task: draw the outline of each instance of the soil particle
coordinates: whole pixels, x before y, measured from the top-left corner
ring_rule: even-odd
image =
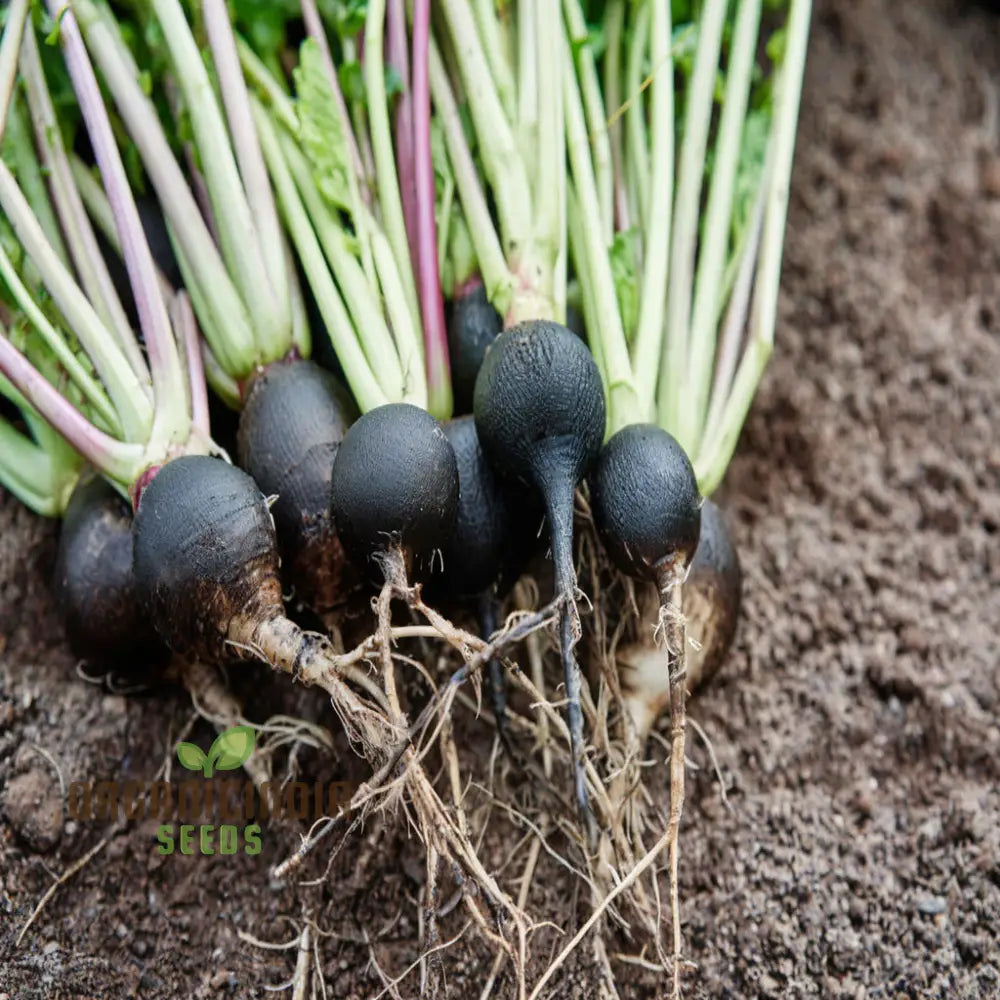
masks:
[[[14,777],[7,785],[3,798],[2,809],[13,832],[31,850],[40,853],[49,852],[59,841],[62,830],[62,797],[58,780],[50,771],[34,769]]]

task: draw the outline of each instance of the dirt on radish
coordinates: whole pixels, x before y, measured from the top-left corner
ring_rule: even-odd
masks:
[[[726,809],[705,743],[689,728],[686,812],[682,826],[681,882],[686,952],[696,964],[684,996],[989,997],[1000,994],[1000,543],[1000,465],[995,428],[1000,424],[1000,19],[967,3],[818,2],[800,127],[775,355],[721,494],[745,569],[744,610],[736,649],[711,687],[690,701],[689,713],[712,740],[730,809]],[[268,824],[258,856],[162,857],[155,853],[155,823],[137,822],[118,835],[55,895],[17,948],[16,936],[53,878],[100,840],[107,824],[58,819],[59,782],[154,777],[191,715],[183,692],[128,698],[102,693],[78,679],[47,586],[55,551],[54,530],[4,497],[0,504],[0,991],[16,996],[249,996],[293,978],[297,949],[262,950],[237,935],[286,943],[310,917],[330,936],[316,936],[317,951],[330,996],[370,998],[420,956],[418,917],[426,872],[422,846],[397,822],[375,817],[348,838],[324,887],[270,886],[265,873],[297,845],[299,826]],[[281,711],[337,728],[326,700],[251,665],[236,665],[229,678],[253,720]],[[532,912],[578,925],[591,909],[587,893],[569,896],[566,871],[542,852],[531,889]],[[452,996],[478,996],[495,957],[479,935],[468,932],[447,951],[446,980]],[[481,857],[509,885],[525,863],[520,832],[496,804]],[[364,768],[338,734],[335,756],[301,751],[293,764],[305,779],[364,781]],[[656,997],[663,978],[612,956],[632,953],[627,941],[607,938],[622,997]],[[479,776],[493,737],[489,726],[461,710],[456,720],[458,750]],[[555,980],[561,997],[593,996],[593,950],[585,943]],[[531,982],[565,941],[544,928],[533,936]],[[500,801],[515,806],[532,795],[531,781],[506,773]],[[467,914],[458,906],[438,921],[442,942],[462,932]],[[187,738],[206,748],[216,734],[201,720]],[[403,997],[419,995],[419,968],[398,986]],[[321,876],[330,851],[323,847],[303,872]],[[486,793],[469,791],[474,808],[485,808]],[[446,900],[455,888],[444,873],[439,891]],[[501,969],[499,997],[510,993]]]

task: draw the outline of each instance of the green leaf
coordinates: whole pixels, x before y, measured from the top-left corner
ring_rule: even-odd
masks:
[[[300,16],[299,4],[294,0],[232,0],[232,10],[236,27],[245,33],[251,45],[266,63],[270,63],[285,45],[287,24]]]
[[[341,90],[347,104],[365,104],[365,90],[363,72],[360,62],[356,60],[342,62],[338,70],[338,74]]]
[[[697,4],[691,0],[671,0],[671,22],[675,24],[692,21],[698,16]]]
[[[391,66],[387,66],[384,73],[386,94],[387,100],[391,100],[395,96],[404,92],[404,84],[402,78],[396,69]]]
[[[53,26],[44,39],[45,44],[49,46],[55,46],[59,45],[62,19],[69,11],[69,5],[60,10]]]
[[[634,230],[616,232],[612,245],[609,250],[609,257],[618,305],[626,337],[630,342],[635,333],[638,321],[639,307],[639,284],[634,255]]]
[[[299,121],[299,141],[312,167],[313,177],[319,190],[327,202],[337,209],[350,212],[352,206],[350,179],[351,161],[343,123],[337,108],[318,44],[312,39],[307,39],[301,46],[299,64],[293,72],[297,97],[295,102]]]
[[[253,752],[255,743],[255,736],[253,728],[247,725],[239,725],[226,730],[220,734],[213,743],[209,751],[208,760],[215,770],[235,770],[242,766],[249,758]]]
[[[188,770],[197,771],[203,770],[206,761],[206,757],[201,748],[194,744],[189,742],[180,742],[177,747],[177,753],[178,759],[182,766]]]
[[[772,33],[765,46],[767,56],[776,67],[783,62],[787,40],[787,28],[783,26]]]
[[[341,39],[350,39],[359,34],[364,27],[367,13],[367,0],[343,0],[337,4],[333,18],[336,32]]]
[[[732,235],[735,244],[751,219],[765,161],[772,114],[767,109],[749,111],[745,120],[734,187],[732,217]]]

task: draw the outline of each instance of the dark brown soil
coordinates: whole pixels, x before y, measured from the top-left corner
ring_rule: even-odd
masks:
[[[688,997],[1000,998],[1000,220],[1000,19],[969,3],[826,0],[817,4],[792,198],[777,349],[723,491],[747,570],[745,616],[737,649],[715,685],[690,706],[718,755],[730,809],[723,805],[704,744],[693,741],[682,867],[686,948],[698,969],[687,976]],[[17,948],[13,940],[51,880],[102,838],[106,824],[73,822],[61,812],[59,781],[152,776],[171,753],[191,709],[180,694],[130,698],[104,694],[76,679],[44,581],[53,556],[53,530],[0,497],[0,997],[257,996],[293,977],[296,950],[263,950],[238,938],[240,930],[279,943],[294,938],[308,904],[326,931],[317,948],[329,997],[372,997],[384,988],[372,960],[397,977],[416,959],[423,856],[402,822],[376,821],[349,841],[321,888],[271,887],[266,872],[298,842],[292,827],[267,826],[259,857],[159,857],[151,823],[131,824],[54,896]],[[452,997],[477,997],[493,957],[471,934],[449,951],[444,968]],[[235,680],[256,720],[270,713],[279,683],[246,666]],[[554,984],[553,997],[594,996],[593,972],[585,948]],[[622,998],[662,996],[663,979],[639,967],[616,962]],[[565,901],[567,875],[553,862],[541,864],[531,899]],[[500,869],[518,837],[498,821],[482,847],[487,862]],[[285,697],[284,712],[318,715],[322,706],[306,692]],[[462,907],[441,922],[443,939],[463,930]],[[540,931],[534,947],[540,963],[559,940]],[[207,748],[212,730],[200,721],[190,738]],[[399,986],[402,997],[419,994],[416,971]],[[576,899],[577,924],[590,905]],[[519,860],[503,876],[511,887]]]

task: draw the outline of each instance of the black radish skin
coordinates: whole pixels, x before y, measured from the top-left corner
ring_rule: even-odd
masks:
[[[140,607],[132,574],[131,511],[126,501],[104,480],[96,476],[80,482],[72,494],[62,522],[53,577],[53,592],[65,623],[70,644],[75,653],[89,663],[114,669],[115,673],[142,683],[156,679],[169,656]]]
[[[702,501],[692,466],[682,447],[668,432],[653,424],[632,424],[617,432],[603,448],[590,483],[592,509],[598,533],[609,556],[620,571],[637,579],[656,581],[672,566],[687,567],[699,543]]]
[[[284,584],[291,584],[303,601],[321,616],[343,602],[353,582],[329,509],[332,467],[339,444],[357,416],[356,406],[346,387],[333,375],[306,359],[288,359],[273,363],[255,374],[247,384],[237,437],[238,464],[249,473],[265,495],[276,497],[269,508],[277,534]]]
[[[376,579],[383,573],[382,558],[390,551],[400,551],[408,575],[419,580],[430,574],[434,560],[454,529],[458,509],[459,481],[455,454],[439,422],[425,410],[407,403],[388,403],[365,413],[347,432],[337,452],[331,477],[330,510],[345,551],[358,567]]]
[[[466,286],[454,299],[448,323],[448,341],[455,411],[458,416],[472,412],[476,379],[487,350],[502,330],[504,320],[488,300],[486,289],[480,280]]]
[[[514,326],[500,334],[488,352],[478,375],[473,402],[476,427],[485,455],[502,476],[530,485],[544,501],[552,549],[556,592],[564,601],[560,617],[560,642],[566,685],[567,713],[571,739],[577,801],[593,839],[593,819],[588,806],[583,759],[584,748],[580,669],[573,652],[578,627],[574,595],[576,582],[572,550],[574,493],[577,485],[588,472],[600,452],[606,421],[605,403],[599,371],[585,344],[563,325],[549,321],[528,321]]]
[[[499,604],[517,580],[537,546],[544,515],[534,495],[525,487],[505,483],[495,475],[480,446],[473,415],[466,415],[444,422],[443,429],[455,453],[459,478],[459,501],[454,531],[442,550],[442,571],[431,576],[429,592],[431,600],[442,599],[466,606],[477,614],[481,635],[486,639],[497,629]],[[488,693],[502,742],[509,748],[510,741],[505,712],[506,698],[503,665],[497,657],[487,663]]]

